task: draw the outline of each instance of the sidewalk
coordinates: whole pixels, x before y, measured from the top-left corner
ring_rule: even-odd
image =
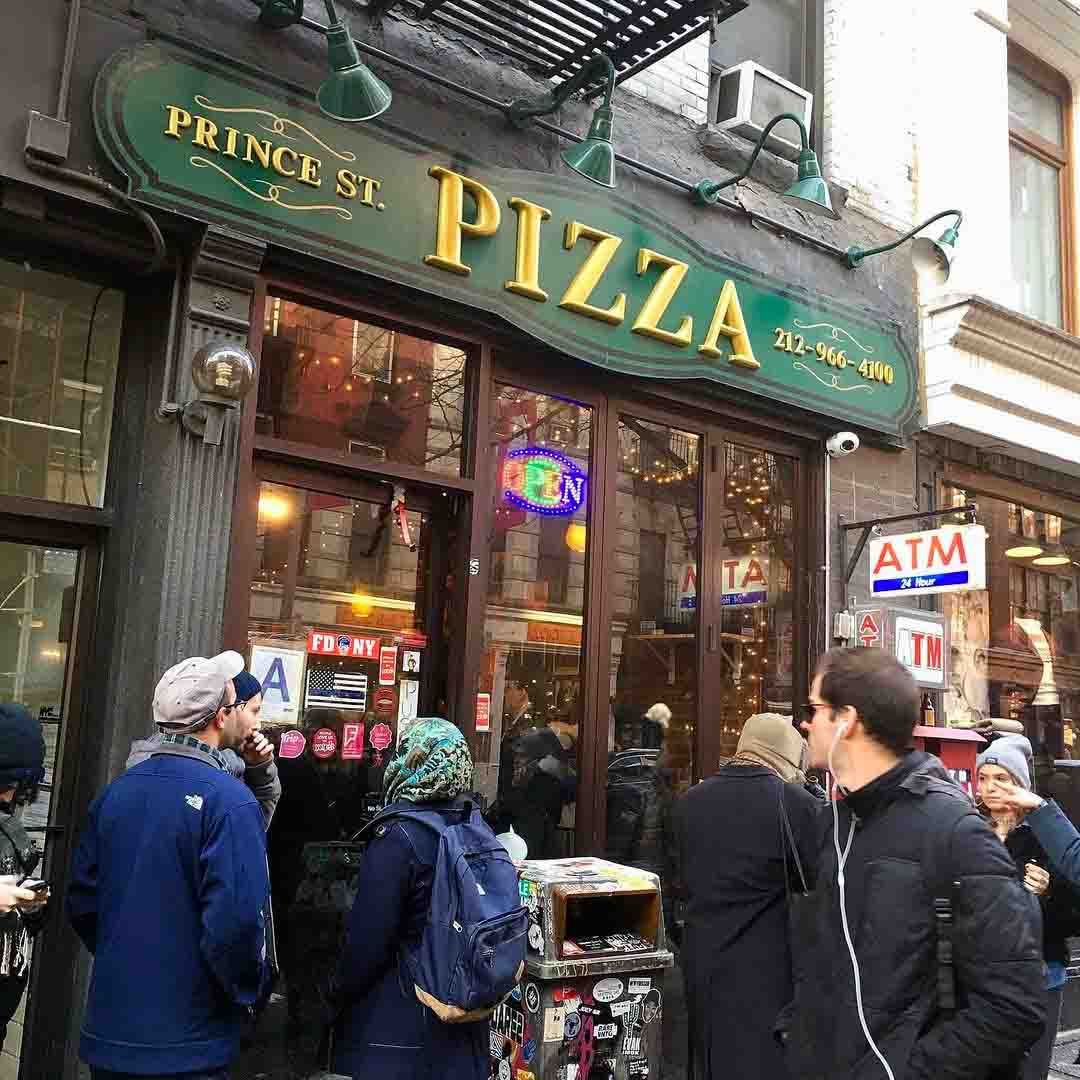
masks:
[[[1074,1064],[1080,1051],[1080,1029],[1075,1029],[1059,1033],[1056,1041],[1051,1068],[1047,1080],[1065,1080],[1065,1078],[1080,1078],[1080,1065]]]

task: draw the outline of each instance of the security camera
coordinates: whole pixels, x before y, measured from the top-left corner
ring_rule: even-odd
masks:
[[[858,435],[850,431],[842,431],[831,436],[826,443],[826,450],[830,457],[839,457],[846,456],[856,451],[860,445],[860,441]]]

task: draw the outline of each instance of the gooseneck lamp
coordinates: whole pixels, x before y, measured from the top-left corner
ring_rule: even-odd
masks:
[[[838,220],[839,214],[833,209],[827,185],[822,176],[816,153],[810,148],[806,126],[800,118],[791,113],[782,113],[770,120],[759,137],[746,166],[741,173],[721,181],[703,180],[696,185],[691,194],[692,200],[701,205],[715,205],[719,200],[719,195],[722,190],[743,180],[749,175],[772,129],[782,120],[790,120],[798,126],[801,138],[797,180],[780,196],[784,201],[809,212]]]
[[[605,80],[604,98],[594,113],[588,134],[581,142],[570,147],[561,154],[561,158],[568,167],[592,182],[608,188],[615,188],[615,155],[612,142],[613,116],[611,101],[615,84],[615,69],[611,60],[605,53],[597,53],[569,79],[534,101],[517,99],[509,103],[504,110],[511,123],[520,130],[526,128],[533,118],[552,113],[568,100],[570,96],[602,75]]]
[[[963,216],[961,211],[953,209],[941,212],[929,218],[892,243],[873,248],[865,249],[855,246],[848,248],[846,253],[847,265],[852,269],[857,268],[865,258],[890,251],[913,237],[924,228],[944,217],[952,216],[956,219],[936,241],[926,236],[916,237],[912,244],[911,258],[915,270],[926,279],[940,286],[947,282],[955,256],[959,230]]]
[[[321,111],[329,117],[346,122],[360,122],[377,117],[391,105],[392,95],[388,86],[360,61],[358,50],[347,27],[337,14],[333,0],[324,0],[328,21],[326,33],[330,74],[317,91],[317,102]],[[304,0],[255,0],[260,9],[259,22],[268,29],[279,30],[298,24],[304,18]]]
[[[392,98],[391,90],[360,60],[357,48],[348,29],[338,17],[332,0],[324,0],[329,24],[326,34],[331,73],[317,91],[317,100],[321,111],[332,118],[349,122],[359,122],[375,118],[390,106]]]

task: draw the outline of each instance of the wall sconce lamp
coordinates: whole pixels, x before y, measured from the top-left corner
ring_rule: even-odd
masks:
[[[188,432],[201,438],[206,445],[221,445],[226,412],[236,409],[255,381],[256,364],[254,358],[246,348],[226,342],[216,341],[203,345],[192,358],[191,378],[199,392],[197,399],[184,405],[181,414],[181,421]]]
[[[590,181],[609,188],[615,188],[615,155],[612,143],[613,117],[611,102],[615,84],[615,69],[611,60],[605,53],[597,53],[569,79],[536,100],[516,99],[507,105],[504,111],[511,123],[519,129],[527,128],[533,118],[553,113],[574,93],[601,75],[605,77],[604,99],[595,110],[588,134],[584,140],[570,147],[561,154],[561,158],[568,167]]]
[[[329,25],[326,31],[330,74],[317,91],[317,100],[320,110],[329,117],[346,122],[359,122],[375,118],[388,109],[393,98],[389,87],[360,61],[358,50],[347,27],[338,16],[333,0],[324,0]],[[304,0],[260,0],[260,22],[269,29],[284,29],[299,22],[304,16]]]
[[[946,210],[932,216],[892,243],[869,249],[864,249],[854,246],[847,249],[846,256],[848,267],[854,269],[867,257],[886,252],[894,249],[934,222],[944,217],[955,216],[956,220],[935,242],[928,237],[917,237],[912,244],[911,256],[914,270],[926,279],[940,286],[947,282],[955,256],[959,228],[962,222],[962,212],[958,210]]]
[[[798,126],[801,140],[796,182],[785,191],[781,197],[785,202],[809,212],[838,220],[839,214],[833,209],[827,185],[823,179],[815,152],[810,148],[806,126],[800,118],[791,113],[782,113],[771,119],[762,132],[743,172],[722,181],[701,180],[690,193],[693,201],[700,205],[716,205],[722,190],[739,182],[748,176],[772,128],[785,119],[792,121]]]

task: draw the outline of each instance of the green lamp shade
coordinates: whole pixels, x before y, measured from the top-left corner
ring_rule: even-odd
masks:
[[[349,122],[358,122],[371,119],[386,111],[392,100],[391,90],[361,62],[355,45],[347,28],[337,23],[327,30],[327,38],[331,73],[318,90],[317,99],[320,110],[332,118]]]
[[[615,188],[615,154],[611,139],[613,126],[612,108],[602,105],[596,109],[588,135],[585,140],[568,148],[560,155],[567,166],[590,181],[609,188]]]
[[[808,212],[839,220],[839,214],[833,209],[827,185],[823,179],[816,155],[813,150],[803,149],[800,153],[798,165],[798,178],[795,184],[788,188],[781,197],[786,202]]]
[[[956,252],[957,232],[956,227],[949,227],[936,242],[928,237],[917,237],[912,244],[912,262],[916,271],[927,280],[938,285],[944,285],[948,280]]]

